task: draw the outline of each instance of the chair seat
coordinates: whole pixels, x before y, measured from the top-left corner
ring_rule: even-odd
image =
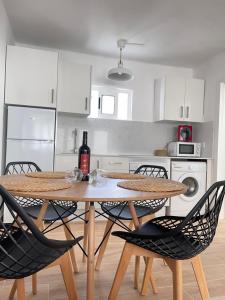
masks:
[[[77,204],[74,202],[73,206],[65,206],[65,207],[62,205],[54,205],[54,208],[52,205],[48,205],[48,207],[47,209],[44,217],[43,220],[49,222],[55,221],[60,219],[59,216],[63,218],[69,217],[71,215],[77,210]],[[25,210],[29,216],[35,219],[37,219],[38,216],[40,212],[40,210],[42,206],[41,204],[36,204],[38,205],[27,206],[29,207],[24,207]]]
[[[130,213],[130,210],[127,204],[118,204],[114,206],[112,205],[107,205],[107,203],[103,203],[101,206],[102,210],[108,215],[112,217],[117,219],[128,220],[132,220],[132,217]],[[153,214],[154,213],[159,210],[159,208],[155,209],[153,207],[149,206],[134,205],[136,212],[138,218],[144,217],[144,216]],[[164,205],[165,204],[161,205],[164,206]]]
[[[144,223],[139,229],[132,232],[118,231],[113,232],[112,234],[140,247],[151,251],[159,254],[163,256],[181,260],[184,259],[188,259],[195,256],[199,253],[204,250],[203,241],[200,241],[192,236],[186,235],[181,232],[171,235],[171,229],[168,229],[159,224],[155,224],[154,220]]]
[[[52,248],[45,245],[36,239],[32,234],[25,232],[18,228],[13,231],[10,238],[9,236],[2,238],[1,242],[0,253],[0,270],[1,278],[13,279],[17,279],[29,276],[44,268],[65,253],[70,248],[77,243],[77,240],[65,241],[59,241],[63,246],[59,248]],[[13,238],[14,242],[10,239]]]

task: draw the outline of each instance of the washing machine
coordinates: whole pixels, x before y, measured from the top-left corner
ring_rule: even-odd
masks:
[[[188,213],[195,205],[200,199],[206,190],[206,162],[198,161],[171,161],[171,179],[185,184],[187,186],[187,190],[185,193],[171,198],[170,203],[169,214],[177,216],[186,216]]]

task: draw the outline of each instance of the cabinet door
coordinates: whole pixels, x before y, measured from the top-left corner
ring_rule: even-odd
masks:
[[[53,52],[30,48],[15,46],[7,46],[6,73],[5,103],[12,104],[47,107],[56,107],[57,76],[57,64],[58,56],[57,52]]]
[[[171,120],[182,121],[184,116],[184,108],[185,88],[185,79],[181,78],[170,77],[165,79],[164,93],[164,119],[167,120]]]
[[[58,110],[62,112],[74,113],[86,115],[90,114],[90,101],[91,79],[91,67],[88,65],[81,65],[63,58],[60,58],[59,61],[58,87]]]
[[[109,157],[105,156],[107,157],[101,157],[99,161],[99,168],[108,171],[125,172],[129,172],[129,159],[125,157],[117,157],[115,156]]]
[[[188,79],[186,82],[186,86],[185,105],[185,120],[195,122],[202,122],[203,120],[203,113],[204,93],[204,80],[196,79]]]

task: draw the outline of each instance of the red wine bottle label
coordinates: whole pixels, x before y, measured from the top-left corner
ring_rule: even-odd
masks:
[[[89,154],[81,154],[80,157],[80,170],[82,171],[83,175],[87,175],[89,172]]]

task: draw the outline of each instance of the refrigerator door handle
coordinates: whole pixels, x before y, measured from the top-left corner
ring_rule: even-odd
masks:
[[[51,102],[53,105],[54,101],[54,89],[51,89]]]

